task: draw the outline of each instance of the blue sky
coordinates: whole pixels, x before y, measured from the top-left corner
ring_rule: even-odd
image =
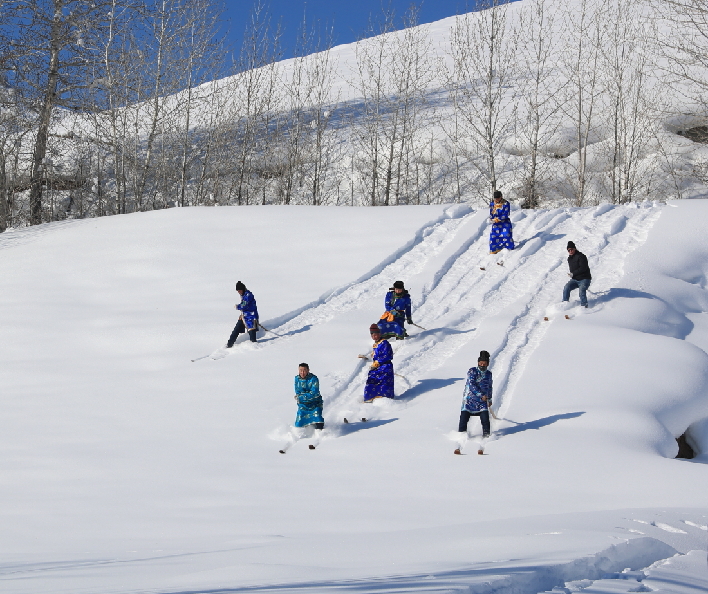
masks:
[[[382,0],[263,0],[269,7],[274,21],[282,20],[285,30],[283,41],[284,57],[291,57],[293,49],[295,36],[305,13],[309,22],[319,21],[333,26],[335,45],[352,42],[362,35],[367,28],[370,14],[381,15]],[[229,22],[224,24],[230,28],[229,40],[235,49],[240,48],[242,34],[254,0],[224,0],[227,8],[225,17]],[[474,6],[474,0],[427,0],[421,4],[419,20],[422,23],[431,22],[466,11],[466,6]],[[410,0],[391,0],[390,5],[398,16],[402,16],[410,5]],[[387,5],[389,0],[383,0]]]

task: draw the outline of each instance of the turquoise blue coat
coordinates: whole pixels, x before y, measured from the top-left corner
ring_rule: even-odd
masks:
[[[298,409],[294,427],[304,427],[316,423],[325,423],[322,415],[323,405],[323,400],[319,391],[319,381],[316,375],[309,373],[304,379],[297,375],[294,380],[294,386],[298,405]]]

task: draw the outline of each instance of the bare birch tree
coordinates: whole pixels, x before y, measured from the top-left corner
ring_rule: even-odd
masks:
[[[682,84],[682,91],[690,99],[702,105],[704,109],[708,106],[708,0],[649,0],[650,4],[663,19],[656,31],[656,38],[666,62],[662,66],[673,78]],[[682,83],[689,82],[691,86]]]
[[[518,57],[519,70],[524,73],[519,81],[519,112],[517,136],[521,144],[520,151],[526,156],[524,160],[524,177],[521,192],[524,208],[538,208],[547,174],[544,165],[547,158],[547,144],[556,132],[559,124],[558,116],[560,108],[559,94],[562,88],[554,62],[560,50],[559,37],[556,30],[557,20],[556,14],[547,0],[527,0],[521,11],[516,35],[520,39]]]
[[[425,155],[426,144],[418,138],[425,123],[425,113],[428,107],[427,94],[430,84],[434,78],[434,65],[428,57],[431,52],[431,45],[428,26],[418,26],[418,8],[412,4],[403,19],[403,29],[393,37],[393,49],[391,69],[391,88],[386,97],[386,111],[388,115],[383,131],[386,150],[385,161],[385,182],[383,190],[383,205],[397,204],[401,201],[409,202],[412,196],[419,200],[420,179],[415,170],[416,163],[428,161]],[[425,186],[431,186],[429,178]]]
[[[279,46],[280,28],[272,29],[270,18],[263,4],[257,1],[252,12],[238,59],[234,64],[234,75],[229,84],[232,97],[230,118],[233,123],[232,133],[235,139],[235,145],[228,160],[228,167],[235,172],[232,181],[228,186],[226,199],[229,203],[233,196],[239,205],[249,203],[256,193],[265,191],[265,179],[269,176],[268,149],[273,145],[269,137],[273,132],[273,114],[281,98],[278,87],[278,76],[280,51]]]
[[[572,199],[575,206],[584,206],[588,198],[588,188],[591,175],[588,169],[588,147],[594,139],[593,134],[598,123],[598,108],[602,90],[600,66],[603,29],[600,12],[597,5],[588,0],[581,0],[576,4],[567,7],[565,29],[569,42],[562,57],[562,66],[567,82],[563,99],[563,111],[573,123],[575,134],[575,152],[567,159],[573,172],[569,181],[572,191]]]
[[[650,78],[651,57],[645,20],[635,4],[622,0],[605,0],[603,10],[603,20],[606,29],[602,46],[602,67],[604,92],[606,97],[608,118],[607,127],[611,134],[607,143],[609,155],[609,196],[612,203],[626,203],[635,199],[640,188],[639,166],[655,131],[660,99],[652,88]]]
[[[18,66],[15,83],[25,89],[24,94],[36,114],[36,134],[33,145],[30,176],[29,219],[30,224],[40,224],[43,220],[42,205],[42,180],[50,130],[57,107],[80,109],[85,104],[87,87],[86,79],[96,61],[96,54],[91,50],[97,45],[96,40],[104,36],[111,6],[111,0],[96,0],[92,3],[76,0],[17,0],[15,4],[18,16],[16,25],[19,33],[17,42],[22,54],[17,58]]]
[[[381,162],[384,157],[381,144],[382,129],[386,116],[386,100],[389,87],[390,66],[389,61],[392,54],[390,33],[394,30],[393,12],[384,12],[382,21],[377,24],[371,23],[368,32],[371,38],[359,40],[356,45],[357,89],[361,96],[361,103],[354,107],[356,120],[353,134],[356,169],[359,176],[361,189],[368,205],[376,207],[381,183]]]
[[[508,16],[508,1],[490,0],[480,6],[482,11],[459,16],[451,32],[451,48],[453,63],[450,79],[452,101],[464,130],[462,136],[468,138],[470,144],[461,147],[467,158],[479,171],[488,190],[497,190],[499,171],[499,157],[504,141],[514,129],[515,111],[515,99],[512,83],[516,74],[514,68],[516,49],[516,41]]]

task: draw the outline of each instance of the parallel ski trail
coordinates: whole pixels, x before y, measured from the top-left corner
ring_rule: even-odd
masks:
[[[393,279],[400,277],[410,278],[417,274],[425,267],[426,263],[455,238],[457,230],[471,217],[477,213],[466,208],[465,214],[459,215],[453,209],[446,218],[433,222],[418,233],[420,240],[414,241],[410,248],[401,252],[391,262],[381,265],[378,270],[358,281],[353,282],[344,288],[332,292],[330,296],[311,305],[279,325],[270,328],[280,336],[276,340],[268,336],[259,342],[266,347],[276,341],[292,340],[305,329],[328,322],[339,314],[360,307],[374,295],[378,297],[387,290]]]
[[[477,264],[487,256],[487,234],[483,233],[463,248],[452,263],[446,263],[444,272],[437,276],[433,287],[420,298],[415,314],[421,325],[429,329],[418,337],[404,342],[396,358],[396,369],[414,383],[430,374],[448,358],[475,338],[485,322],[510,308],[516,310],[495,347],[489,347],[494,357],[496,408],[503,415],[510,405],[516,384],[523,373],[526,363],[551,324],[542,320],[548,307],[561,301],[562,286],[567,282],[566,243],[571,238],[589,258],[593,276],[592,292],[598,293],[608,288],[621,277],[625,257],[645,241],[649,230],[660,214],[661,207],[601,207],[592,210],[558,209],[553,211],[529,213],[514,224],[515,237],[521,240],[519,249],[504,255],[504,266],[491,266],[483,273]],[[354,409],[360,400],[367,369],[359,366],[337,390],[329,405],[335,409]],[[603,306],[596,301],[590,314]]]

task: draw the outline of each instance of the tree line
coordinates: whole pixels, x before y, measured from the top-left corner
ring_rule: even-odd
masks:
[[[698,118],[705,113],[708,0],[664,0],[655,4],[616,0],[581,0],[567,7],[553,0],[525,0],[520,4],[489,0],[483,10],[455,17],[442,43],[430,34],[430,26],[419,26],[416,6],[400,17],[385,9],[348,53],[333,48],[331,31],[302,22],[292,59],[282,61],[281,31],[260,2],[251,11],[241,47],[233,52],[219,36],[222,7],[217,0],[0,0],[0,229],[76,217],[104,216],[179,206],[271,204],[350,205],[382,206],[483,200],[497,187],[527,207],[558,204],[624,203],[681,194],[692,180],[708,181],[707,168],[697,161],[688,166],[664,126],[675,107],[666,97],[680,97]]]

